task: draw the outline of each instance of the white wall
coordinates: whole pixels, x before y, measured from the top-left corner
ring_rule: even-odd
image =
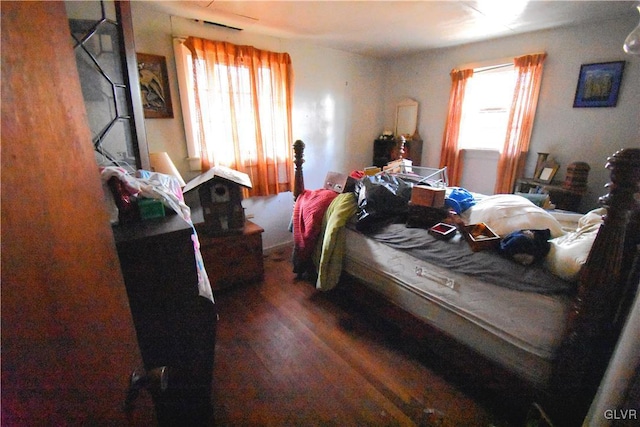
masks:
[[[320,187],[328,170],[346,172],[369,165],[372,157],[372,142],[382,130],[384,121],[382,97],[384,64],[378,60],[335,50],[315,47],[304,43],[207,26],[151,10],[143,1],[132,1],[132,10],[136,52],[166,56],[170,81],[174,114],[174,119],[145,119],[149,151],[167,151],[186,180],[197,176],[197,172],[189,171],[172,44],[172,35],[195,36],[241,44],[248,44],[263,49],[288,52],[292,59],[295,77],[293,121],[293,137],[306,143],[305,184],[311,189]],[[255,216],[252,220],[264,228],[263,246],[267,249],[292,241],[292,236],[288,229],[293,203],[292,193],[283,193],[277,196],[249,198],[243,201],[246,214]]]
[[[625,38],[637,23],[637,13],[632,9],[628,18],[606,22],[602,24],[543,31],[457,47],[433,51],[388,61],[385,94],[385,126],[392,127],[395,103],[405,97],[414,98],[420,102],[419,131],[424,141],[422,165],[437,166],[439,162],[441,142],[446,116],[450,85],[449,73],[451,69],[492,59],[510,58],[527,53],[547,52],[539,102],[525,174],[532,176],[538,152],[549,152],[562,165],[558,175],[562,181],[568,164],[575,161],[585,161],[591,165],[589,180],[589,194],[583,198],[581,209],[586,210],[596,206],[597,198],[605,192],[604,186],[608,181],[608,172],[604,168],[606,158],[620,148],[640,146],[640,58],[624,54],[622,47]],[[626,62],[617,108],[573,108],[573,102],[581,64],[625,60]]]

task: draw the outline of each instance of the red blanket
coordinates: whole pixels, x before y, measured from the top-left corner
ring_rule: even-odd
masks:
[[[316,190],[306,190],[299,195],[294,206],[293,215],[294,248],[293,257],[294,273],[303,274],[312,264],[312,257],[315,246],[322,227],[322,222],[324,214],[328,207],[338,194],[331,190],[320,189]]]

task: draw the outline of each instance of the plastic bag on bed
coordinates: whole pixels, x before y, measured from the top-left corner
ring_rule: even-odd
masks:
[[[358,209],[357,216],[356,229],[365,232],[373,228],[377,225],[384,224],[395,221],[405,222],[408,208],[408,204],[411,198],[412,184],[407,182],[396,176],[386,173],[382,173],[371,176],[366,176],[357,182],[355,192],[357,196]]]

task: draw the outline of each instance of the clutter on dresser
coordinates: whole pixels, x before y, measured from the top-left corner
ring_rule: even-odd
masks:
[[[164,206],[161,201],[156,199],[150,198],[142,198],[138,200],[138,208],[141,220],[145,220],[164,217],[166,213]]]
[[[392,137],[382,136],[374,140],[372,165],[382,168],[390,162],[402,158],[412,160],[414,166],[421,166],[422,148],[423,143],[418,134],[410,139],[403,137]]]
[[[184,203],[183,195],[180,182],[175,176],[146,170],[139,170],[133,175],[123,168],[115,166],[100,167],[106,206],[111,216],[110,220],[113,226],[120,223],[133,223],[145,220],[152,220],[171,214],[178,213],[188,221],[190,216],[188,208]]]

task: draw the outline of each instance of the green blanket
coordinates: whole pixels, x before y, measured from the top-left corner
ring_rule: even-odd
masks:
[[[318,239],[313,258],[318,274],[316,285],[317,289],[325,291],[332,289],[337,285],[341,273],[346,241],[344,228],[348,221],[353,218],[357,210],[357,201],[354,193],[349,192],[340,194],[335,198],[329,206],[323,218],[322,229],[321,233]]]

